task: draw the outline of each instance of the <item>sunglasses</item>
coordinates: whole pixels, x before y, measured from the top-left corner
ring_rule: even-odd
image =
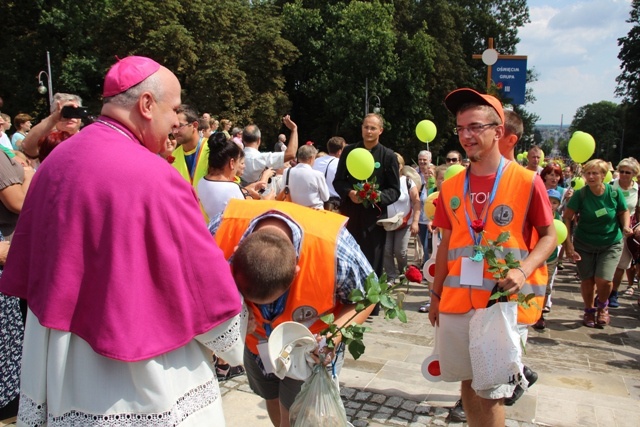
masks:
[[[446,162],[449,163],[457,162],[460,160],[457,158],[446,158]]]
[[[630,174],[628,175],[634,174],[630,171],[622,170],[617,171],[621,174]]]

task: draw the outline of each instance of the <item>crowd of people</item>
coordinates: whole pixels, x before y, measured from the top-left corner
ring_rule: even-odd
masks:
[[[104,78],[102,114],[83,128],[82,99],[72,94],[55,94],[50,116],[32,127],[30,115],[20,113],[15,118],[12,138],[7,137],[7,118],[0,116],[2,147],[0,155],[0,301],[2,305],[3,371],[12,373],[1,382],[1,420],[16,412],[21,426],[100,418],[116,426],[121,419],[148,419],[159,425],[225,425],[218,382],[246,373],[251,389],[263,398],[274,426],[289,426],[289,410],[304,381],[275,375],[265,345],[272,330],[285,321],[297,321],[316,334],[325,327],[319,317],[332,312],[336,319],[361,323],[380,309],[376,305],[358,313],[348,295],[355,290],[364,291],[364,279],[371,274],[396,282],[411,262],[421,266],[435,255],[435,276],[428,286],[431,298],[419,308],[437,328],[443,380],[461,383],[461,399],[451,412],[451,419],[479,426],[504,425],[504,405],[513,405],[527,388],[518,383],[504,383],[488,389],[474,390],[469,347],[469,323],[476,310],[486,308],[496,285],[511,295],[533,293],[536,303],[518,310],[518,329],[526,342],[528,325],[543,331],[552,301],[553,278],[564,262],[576,262],[584,304],[583,325],[598,328],[610,323],[609,307],[618,306],[618,290],[625,274],[628,281],[627,296],[636,293],[633,238],[640,240],[637,160],[624,158],[616,168],[598,158],[581,165],[545,158],[539,146],[529,148],[526,165],[517,163],[513,150],[523,131],[522,121],[495,98],[466,88],[450,92],[444,103],[454,117],[462,151],[448,151],[441,165],[434,165],[431,151],[420,151],[415,165],[381,143],[385,122],[379,114],[366,114],[361,125],[362,140],[350,144],[338,135],[329,139],[323,153],[311,141],[299,145],[298,126],[289,115],[281,119],[289,134],[280,134],[271,151],[259,151],[265,143],[256,123],[241,128],[181,102],[179,81],[171,71],[149,58],[132,56],[117,61]],[[504,246],[519,262],[497,282],[476,257],[483,232],[495,239],[502,231],[510,231]],[[365,183],[377,193],[371,200],[348,166],[347,157],[357,148],[369,151],[376,167]],[[312,357],[337,376],[345,356],[339,333],[332,352],[319,347]],[[554,220],[562,218],[570,234],[562,248],[558,245]],[[413,236],[420,259],[408,259],[408,246]],[[538,375],[526,366],[521,371],[530,387]],[[430,217],[424,207],[433,193],[435,214]],[[450,166],[461,165],[462,172],[445,179]],[[574,188],[580,175],[586,186]]]

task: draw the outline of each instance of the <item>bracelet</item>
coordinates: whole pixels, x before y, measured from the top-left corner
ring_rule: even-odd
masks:
[[[430,290],[430,293],[438,298],[438,300],[441,300],[441,296],[436,292],[434,290]]]
[[[527,275],[521,267],[516,267],[515,269],[519,270],[523,275],[525,279],[525,282],[528,276]]]

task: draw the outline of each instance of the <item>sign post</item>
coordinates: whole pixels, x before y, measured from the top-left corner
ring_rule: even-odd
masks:
[[[489,38],[488,43],[489,47],[481,54],[473,54],[472,59],[482,59],[487,67],[487,94],[493,81],[503,97],[510,99],[512,104],[517,105],[525,104],[527,65],[527,56],[517,55],[500,55],[494,48],[493,38]]]

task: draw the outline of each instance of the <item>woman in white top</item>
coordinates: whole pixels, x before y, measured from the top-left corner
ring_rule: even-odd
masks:
[[[210,151],[208,160],[209,164],[208,174],[197,184],[197,192],[203,209],[209,219],[224,211],[230,199],[244,199],[245,197],[241,188],[235,181],[236,170],[240,161],[243,152],[236,144],[226,138],[223,133],[215,133],[208,139],[208,143]]]
[[[403,273],[407,266],[407,252],[409,239],[411,235],[417,235],[419,228],[419,220],[421,211],[419,194],[418,189],[411,179],[401,174],[400,179],[400,196],[398,200],[387,207],[387,217],[390,218],[401,212],[406,222],[398,229],[391,231],[387,231],[384,253],[383,265],[389,281],[393,281],[398,275]],[[405,164],[404,159],[400,154],[396,153],[400,170],[401,172]]]
[[[638,204],[639,199],[638,194],[638,184],[632,180],[640,173],[640,165],[635,158],[624,158],[618,165],[619,178],[612,183],[612,188],[621,191],[625,199],[630,216],[632,225],[638,222],[639,207]],[[627,296],[632,296],[635,290],[634,285],[634,268],[632,265],[632,256],[627,246],[627,238],[623,239],[624,245],[622,253],[612,281],[613,283],[613,289],[609,299],[609,306],[614,308],[619,306],[618,299],[618,289],[621,283],[625,270],[628,281],[628,287],[624,294]]]

